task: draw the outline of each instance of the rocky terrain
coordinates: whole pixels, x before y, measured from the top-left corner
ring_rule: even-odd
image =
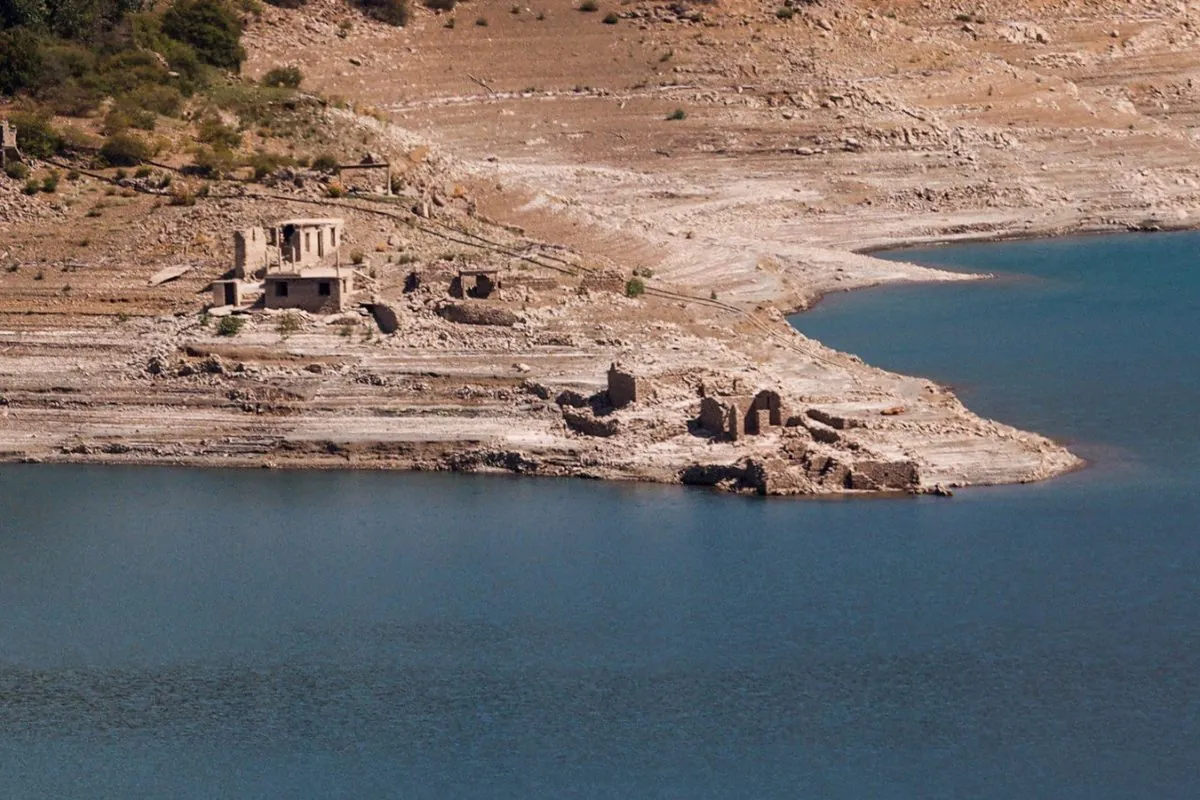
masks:
[[[133,182],[84,177],[52,196],[27,197],[0,176],[0,452],[10,460],[489,470],[694,483],[772,494],[935,490],[962,485],[1036,480],[1076,467],[1079,460],[1048,439],[975,417],[943,386],[878,370],[801,336],[783,318],[829,292],[888,282],[971,278],[864,256],[870,249],[912,242],[1190,225],[1199,205],[1194,133],[1197,12],[1189,3],[825,3],[615,4],[592,13],[564,3],[525,7],[471,0],[446,13],[420,8],[404,30],[368,23],[334,0],[314,0],[298,11],[269,8],[249,31],[250,76],[282,64],[302,65],[308,87],[353,106],[324,112],[348,150],[381,153],[403,168],[401,197],[327,198],[316,174],[274,186],[223,184],[193,206],[175,206]],[[230,269],[233,229],[299,215],[347,217],[346,252],[364,252],[362,301],[393,312],[383,327],[364,307],[335,317],[254,312],[237,336],[222,336],[207,314],[210,282]],[[448,290],[459,269],[498,269],[503,286],[488,299],[455,299]],[[150,277],[171,265],[191,268],[179,279],[151,286]],[[647,291],[627,298],[625,284],[636,273]]]

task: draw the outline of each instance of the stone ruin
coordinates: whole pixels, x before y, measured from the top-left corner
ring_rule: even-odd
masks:
[[[17,129],[6,120],[0,120],[0,168],[6,167],[9,160],[19,160],[23,157],[18,148],[17,137]]]
[[[214,306],[243,306],[260,300],[267,309],[301,309],[316,313],[335,313],[345,310],[356,291],[356,269],[343,265],[340,250],[344,243],[344,220],[340,218],[286,219],[268,227],[252,227],[235,231],[233,279],[214,281],[212,289]]]
[[[500,270],[496,268],[477,268],[475,269],[460,269],[451,282],[449,292],[454,297],[461,299],[487,299],[495,292],[501,288]]]
[[[716,436],[721,436],[734,441],[746,436],[762,434],[773,428],[783,428],[788,422],[787,410],[779,393],[765,388],[754,395],[723,397],[706,396],[702,398],[698,423],[700,428]]]

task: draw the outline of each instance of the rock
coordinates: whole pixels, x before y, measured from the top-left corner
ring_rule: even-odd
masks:
[[[393,334],[399,327],[399,316],[395,308],[387,303],[379,302],[374,302],[367,306],[367,309],[383,334]]]
[[[564,421],[570,429],[588,436],[601,437],[610,437],[616,435],[619,430],[619,421],[615,418],[598,418],[591,409],[573,409],[564,405],[562,412]]]
[[[448,321],[461,324],[512,327],[520,321],[517,315],[507,309],[475,303],[447,303],[437,308],[437,314]]]

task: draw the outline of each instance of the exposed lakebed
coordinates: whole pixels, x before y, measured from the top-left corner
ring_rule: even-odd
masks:
[[[25,466],[0,467],[0,792],[10,797],[766,797],[1191,797],[1200,783],[1200,449],[1196,234],[985,245],[897,254],[903,258],[1002,274],[997,281],[885,289],[835,297],[795,321],[803,331],[882,366],[951,383],[974,411],[1069,441],[1091,468],[1045,484],[962,491],[955,497],[800,502],[733,498],[677,488],[466,476]]]

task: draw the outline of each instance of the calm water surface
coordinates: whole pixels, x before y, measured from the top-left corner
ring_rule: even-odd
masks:
[[[669,488],[462,476],[0,467],[0,796],[7,798],[720,797],[919,797],[1188,798],[1200,795],[1200,324],[1196,313],[1198,236],[1167,235],[983,246],[900,254],[906,258],[1005,273],[996,282],[864,292],[831,300],[795,321],[802,330],[887,367],[925,374],[953,385],[980,412],[1070,441],[1093,462],[1091,469],[1042,485],[961,492],[953,500],[755,501]]]

